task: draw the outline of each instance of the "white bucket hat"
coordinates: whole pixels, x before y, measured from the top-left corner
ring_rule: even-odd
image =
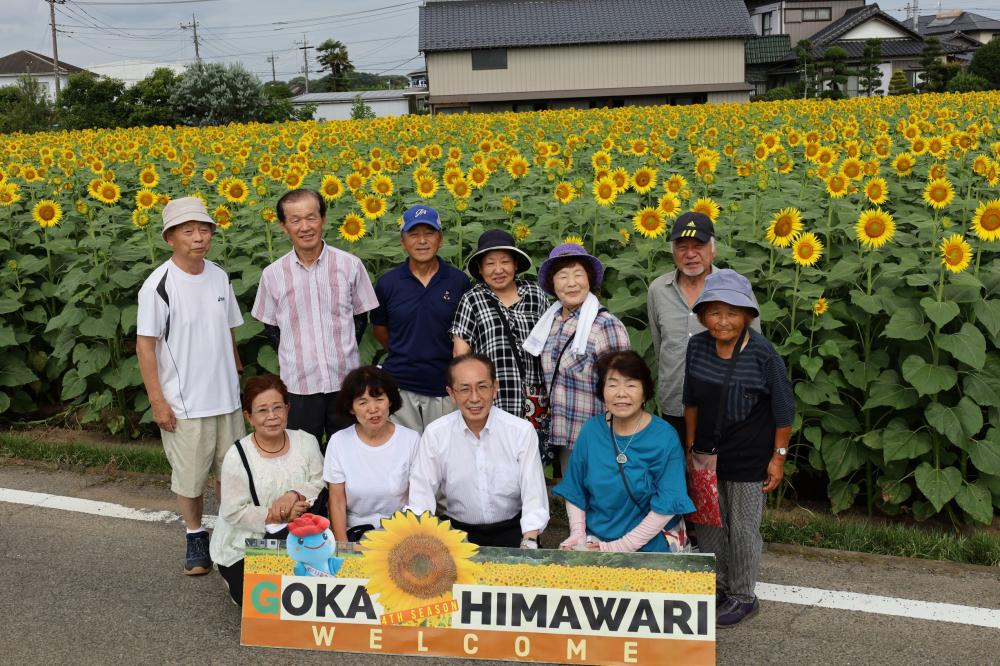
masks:
[[[185,197],[174,199],[167,203],[162,212],[163,224],[162,234],[164,238],[167,230],[184,223],[193,221],[211,224],[214,230],[217,224],[208,213],[204,202],[196,197]]]

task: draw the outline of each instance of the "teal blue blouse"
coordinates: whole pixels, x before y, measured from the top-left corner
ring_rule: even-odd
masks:
[[[618,447],[625,451],[628,459],[623,468],[632,494],[640,506],[631,500],[623,483],[616,459],[616,452],[605,415],[596,415],[585,423],[574,446],[564,478],[553,490],[553,494],[563,498],[586,512],[587,533],[603,541],[613,541],[622,537],[638,525],[650,511],[666,515],[688,514],[696,510],[687,494],[684,455],[678,435],[673,427],[655,415],[647,426],[634,435],[632,439],[618,435]],[[650,552],[669,552],[665,539],[654,538],[639,550]]]

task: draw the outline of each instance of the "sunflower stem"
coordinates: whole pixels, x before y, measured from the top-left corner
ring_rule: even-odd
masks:
[[[594,221],[594,225],[592,243],[592,250],[591,254],[597,257],[597,237],[598,231],[599,217],[600,205],[595,206]]]
[[[145,226],[147,241],[151,265],[155,266],[156,262],[155,253],[155,248],[153,242],[151,230],[148,223]]]
[[[45,246],[49,280],[50,284],[54,285],[54,277],[52,265],[51,254],[49,246],[47,229],[43,227],[43,242]]]

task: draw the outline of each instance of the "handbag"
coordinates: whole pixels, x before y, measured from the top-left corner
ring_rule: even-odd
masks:
[[[663,528],[662,532],[670,553],[686,553],[691,551],[691,546],[687,534],[685,519],[682,515],[674,515]],[[643,507],[634,496],[624,473],[624,464],[619,458],[619,453],[613,428],[613,417],[609,417],[608,422],[613,452],[624,487],[629,498],[638,509],[647,514],[651,511],[651,506]]]
[[[247,474],[250,494],[255,506],[261,507],[256,490],[252,473],[244,450],[240,441],[236,439],[235,446]],[[328,489],[325,485],[316,498],[308,511],[310,513],[328,518],[329,512],[328,498],[329,496]],[[269,534],[267,538],[282,539],[287,538],[288,532],[287,527],[278,532]]]
[[[741,352],[748,331],[745,327],[741,332],[727,367],[720,390],[719,405],[716,415],[716,422],[713,434],[712,452],[699,452],[692,450],[692,464],[687,474],[689,495],[696,508],[695,512],[687,516],[692,523],[720,528],[723,527],[719,504],[717,467],[718,449],[726,419],[726,408],[731,378],[738,356]]]

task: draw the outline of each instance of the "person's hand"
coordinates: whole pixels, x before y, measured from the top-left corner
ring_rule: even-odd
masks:
[[[772,456],[767,468],[767,478],[763,485],[763,492],[767,493],[777,488],[783,478],[783,474],[785,458],[776,454]]]
[[[300,500],[295,502],[291,508],[286,522],[291,522],[310,510],[310,505],[308,501],[304,500]]]
[[[587,550],[594,551],[600,551],[601,549],[602,542],[596,539],[591,539],[593,540],[588,541],[586,545]]]
[[[693,470],[694,466],[693,451],[693,446],[691,447],[685,447],[685,462],[687,471]]]
[[[176,417],[172,409],[164,399],[151,404],[153,419],[160,429],[167,432],[174,433],[176,426]]]
[[[569,537],[559,544],[559,549],[564,550],[574,550],[579,545],[586,541],[586,534],[575,534],[571,533]]]
[[[280,518],[282,522],[286,522],[294,506],[298,500],[298,494],[292,491],[289,491],[275,500],[271,507],[272,513]]]

